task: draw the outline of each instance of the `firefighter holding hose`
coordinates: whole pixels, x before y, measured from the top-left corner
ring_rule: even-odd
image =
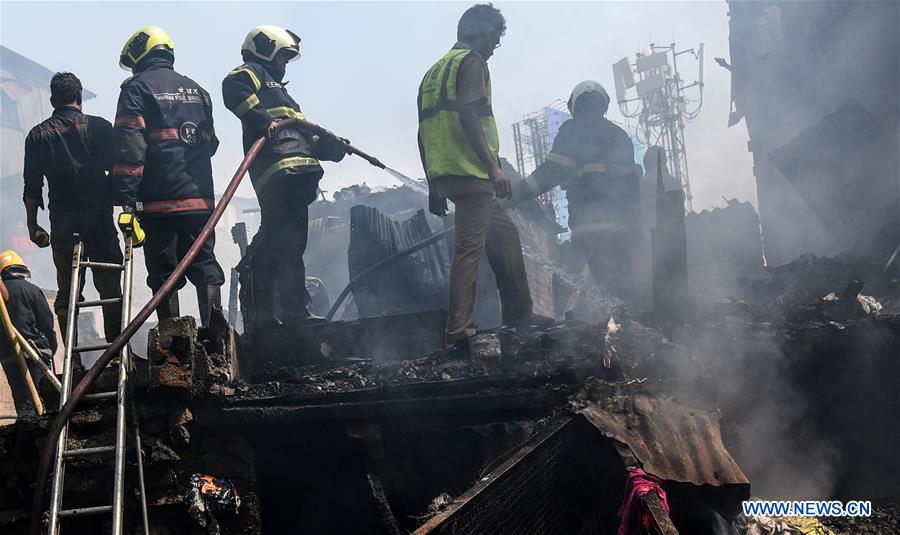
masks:
[[[258,331],[281,326],[283,321],[294,323],[317,319],[309,313],[310,297],[305,284],[305,266],[303,260],[308,234],[308,206],[316,199],[319,181],[325,173],[318,160],[340,161],[349,150],[346,142],[324,131],[313,132],[293,126],[280,128],[279,121],[304,118],[299,106],[288,92],[284,80],[286,64],[300,58],[299,37],[294,33],[278,26],[257,26],[248,33],[241,49],[244,62],[227,75],[222,84],[224,104],[241,120],[245,154],[257,139],[264,136],[269,140],[248,170],[261,207],[261,226],[239,268],[243,288],[249,282],[251,329]]]

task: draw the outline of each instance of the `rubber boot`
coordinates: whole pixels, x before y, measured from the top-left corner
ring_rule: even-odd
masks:
[[[198,299],[198,305],[200,314],[201,326],[208,327],[212,312],[222,313],[221,286],[200,286],[196,288]]]
[[[163,301],[156,310],[157,316],[160,321],[164,319],[178,317],[180,316],[178,295],[177,291],[173,291],[170,295],[169,298]]]
[[[284,326],[281,320],[276,316],[275,309],[275,277],[271,275],[266,276],[259,273],[254,273],[252,282],[253,304],[254,308],[253,321],[253,331],[260,331]]]
[[[280,283],[282,309],[287,321],[292,324],[314,323],[327,321],[324,317],[315,316],[309,310],[311,297],[306,285],[305,265],[291,272],[282,272]]]

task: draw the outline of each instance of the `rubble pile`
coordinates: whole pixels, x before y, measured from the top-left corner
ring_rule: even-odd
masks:
[[[819,460],[817,448],[802,449],[803,443],[828,445],[821,458],[833,464],[826,477],[828,496],[892,496],[899,467],[891,446],[900,440],[900,431],[883,417],[896,412],[900,319],[891,296],[894,282],[843,260],[806,257],[756,282],[762,291],[720,304],[678,324],[654,324],[654,317],[617,309],[601,323],[586,323],[574,318],[526,335],[502,328],[482,331],[473,340],[471,358],[450,356],[442,350],[443,312],[421,312],[279,330],[266,337],[239,337],[222,321],[200,330],[190,317],[167,321],[151,332],[148,347],[149,365],[137,390],[152,528],[162,533],[199,533],[213,525],[223,533],[264,533],[298,529],[311,532],[420,533],[482,533],[494,531],[498,518],[514,518],[526,525],[613,534],[627,470],[642,468],[660,477],[670,512],[652,500],[645,504],[662,526],[688,534],[711,518],[734,519],[752,481],[755,494],[778,497],[777,472],[791,471],[798,483],[819,483],[803,456]],[[0,522],[4,533],[23,533],[39,444],[48,425],[47,418],[27,418],[0,430],[1,463]],[[66,479],[85,507],[109,499],[108,461],[87,459],[74,464]],[[82,409],[72,421],[71,446],[89,447],[109,440],[113,410],[100,404]],[[825,522],[836,533],[887,533],[896,525],[896,506],[876,499],[873,518]],[[874,299],[838,319],[834,310],[848,283],[867,276]],[[106,519],[83,520],[85,529],[95,529]],[[771,414],[767,427],[760,427],[760,414]],[[776,449],[760,451],[760,440]]]
[[[809,319],[811,309],[821,308],[820,302],[832,293],[839,297],[851,283],[858,285],[857,294],[848,296],[852,300],[863,294],[868,302],[878,302],[886,313],[900,311],[900,301],[897,297],[900,290],[900,280],[896,276],[896,270],[885,270],[884,262],[876,258],[841,255],[834,257],[820,257],[807,253],[792,262],[767,269],[769,276],[764,278],[744,281],[750,303],[755,309],[755,316],[764,322],[781,318],[790,319]],[[863,314],[872,313],[871,309]]]

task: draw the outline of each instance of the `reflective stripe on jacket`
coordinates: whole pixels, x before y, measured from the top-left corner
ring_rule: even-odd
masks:
[[[423,147],[427,178],[431,180],[444,176],[471,176],[489,180],[488,170],[471,146],[464,132],[460,121],[457,98],[457,81],[460,65],[473,50],[453,48],[428,70],[420,85],[418,103],[419,133]],[[486,70],[487,100],[479,111],[484,134],[492,155],[499,160],[499,138],[491,104],[491,88],[489,74]]]
[[[247,62],[230,71],[223,81],[222,87],[224,104],[242,121],[244,149],[246,153],[255,141],[266,134],[266,130],[271,121],[304,117],[297,102],[289,95],[284,85],[272,77],[263,65]],[[324,173],[318,160],[313,154],[316,141],[312,135],[295,128],[279,130],[276,138],[266,143],[250,168],[250,176],[257,194],[261,192],[266,184],[278,173],[288,169],[294,170],[298,174],[316,173],[317,180]]]
[[[200,198],[192,198],[188,199],[182,199],[170,201],[155,201],[142,203],[141,213],[146,214],[153,214],[206,211],[212,211],[214,207],[214,202],[212,199]]]

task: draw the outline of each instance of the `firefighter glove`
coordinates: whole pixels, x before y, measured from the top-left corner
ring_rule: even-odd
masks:
[[[126,238],[131,238],[133,247],[141,247],[145,240],[145,234],[139,223],[137,216],[132,211],[125,211],[118,216],[118,225]]]

